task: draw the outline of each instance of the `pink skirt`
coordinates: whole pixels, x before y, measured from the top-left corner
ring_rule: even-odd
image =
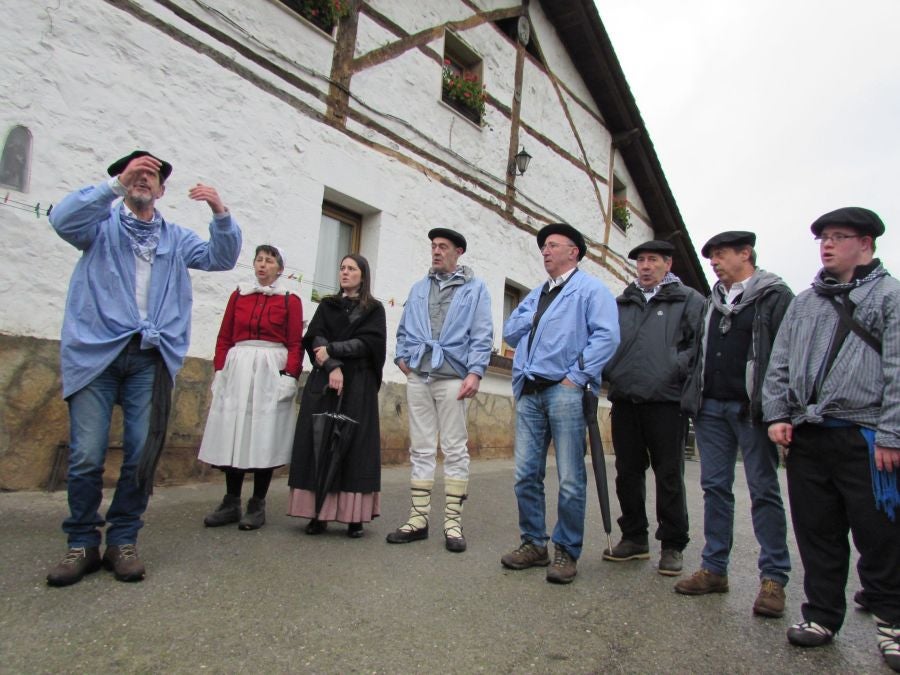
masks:
[[[329,493],[326,497],[319,516],[321,521],[337,521],[343,523],[367,523],[380,515],[380,492],[368,493],[360,493],[341,492],[337,493]],[[315,518],[315,492],[301,489],[290,489],[288,515],[298,517]]]

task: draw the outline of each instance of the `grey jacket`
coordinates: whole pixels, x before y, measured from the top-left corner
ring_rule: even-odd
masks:
[[[653,402],[680,402],[682,398],[686,381],[696,354],[700,334],[704,299],[698,292],[680,283],[665,284],[647,303],[639,288],[632,282],[617,299],[621,342],[615,354],[604,369],[604,379],[609,382],[608,400],[638,403]]]
[[[828,299],[809,289],[797,297],[786,315],[774,345],[763,389],[764,418],[768,423],[788,419],[796,426],[805,422],[820,423],[825,416],[848,421],[877,430],[876,443],[885,447],[900,448],[900,282],[887,275],[854,288],[848,296],[855,305],[854,318],[883,343],[881,356],[851,331],[823,380],[815,403],[810,403],[818,373],[827,356],[839,319],[837,312]]]

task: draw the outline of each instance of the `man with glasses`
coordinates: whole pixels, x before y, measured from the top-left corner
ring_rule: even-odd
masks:
[[[702,488],[704,495],[704,545],[700,570],[675,585],[675,591],[686,596],[729,592],[727,570],[733,542],[734,508],[733,481],[739,448],[750,493],[753,529],[760,547],[759,564],[760,588],[752,609],[755,614],[766,617],[782,617],[790,564],[786,540],[786,520],[777,473],[779,459],[776,446],[770,441],[762,417],[762,383],[777,330],[794,295],[780,277],[756,267],[755,233],[731,230],[712,237],[701,249],[719,279],[707,300],[700,350],[691,380],[696,436],[700,454]]]
[[[586,499],[585,442],[585,423],[582,410],[583,389],[589,385],[599,390],[602,369],[618,348],[619,332],[616,304],[611,292],[597,279],[579,270],[577,266],[588,250],[582,234],[568,224],[550,224],[538,231],[537,242],[549,280],[532,290],[508,318],[504,326],[504,340],[515,349],[512,384],[516,402],[515,489],[518,503],[521,546],[500,558],[504,567],[516,570],[548,565],[547,582],[570,583],[576,575],[576,564],[582,549]],[[558,517],[552,536],[556,551],[551,564],[548,554],[545,518],[544,479],[549,441],[553,440],[559,480]]]
[[[875,615],[878,646],[888,665],[900,673],[900,503],[896,481],[900,468],[900,285],[874,256],[876,238],[886,230],[878,215],[867,209],[849,206],[821,216],[810,227],[818,242],[822,267],[810,288],[799,295],[786,314],[774,346],[764,386],[764,414],[772,441],[785,447],[788,485],[793,525],[803,565],[806,600],[802,607],[803,620],[787,629],[790,643],[808,648],[828,644],[842,625],[846,609],[845,592],[850,560],[849,532],[860,555],[857,568],[862,588],[855,600]]]

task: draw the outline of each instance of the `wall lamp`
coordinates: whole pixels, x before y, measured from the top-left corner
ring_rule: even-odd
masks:
[[[509,165],[507,174],[511,176],[518,176],[523,175],[527,169],[532,158],[525,150],[523,146],[519,153],[515,155],[513,160]]]

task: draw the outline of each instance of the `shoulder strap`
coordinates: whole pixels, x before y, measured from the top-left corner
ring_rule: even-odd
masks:
[[[827,298],[835,308],[841,321],[847,328],[853,332],[868,345],[878,354],[882,355],[882,347],[881,343],[876,337],[853,318],[851,311],[846,304],[839,301],[833,296],[828,295]]]

